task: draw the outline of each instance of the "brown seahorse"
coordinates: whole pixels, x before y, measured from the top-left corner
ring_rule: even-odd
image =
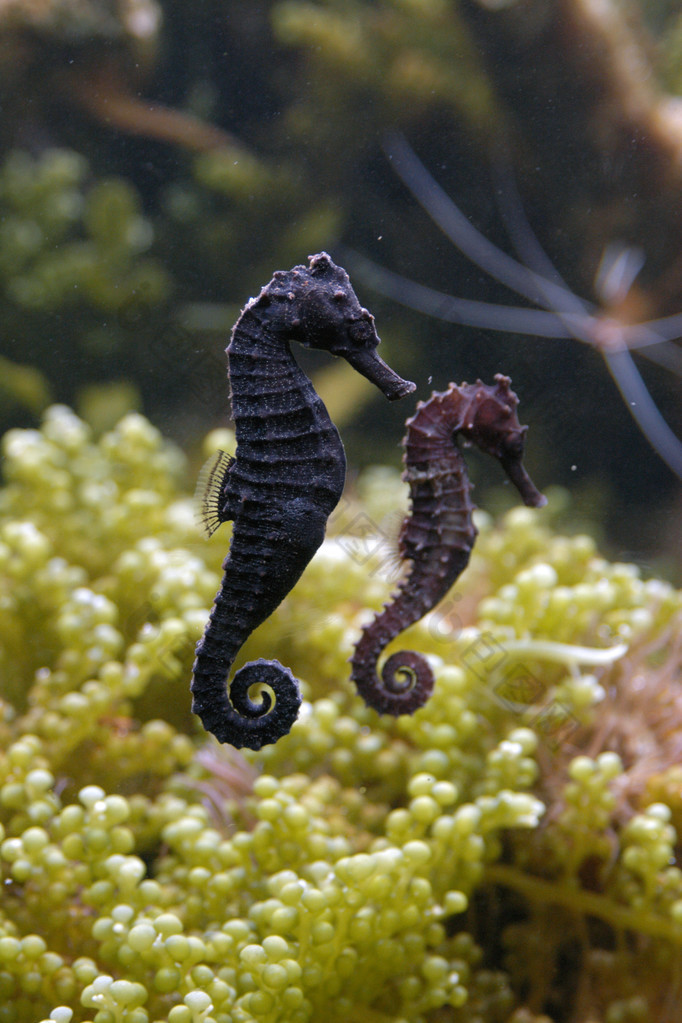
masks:
[[[221,453],[209,472],[203,507],[204,523],[209,535],[224,521],[233,520],[234,526],[222,582],[203,636],[197,646],[192,682],[193,710],[219,741],[257,750],[286,734],[296,719],[301,701],[299,686],[291,671],[275,660],[257,659],[238,670],[227,691],[227,677],[236,655],[250,633],[270,616],[294,585],[324,539],[327,519],[340,499],[345,481],[346,460],[342,443],[324,405],[291,354],[290,340],[343,357],[392,401],[414,390],[415,385],[397,375],[375,352],[379,341],[371,314],[360,305],[345,271],[323,253],[310,257],[309,265],[275,273],[272,280],[241,312],[227,349],[233,415],[237,442],[235,459]],[[268,686],[256,701],[249,696],[249,689],[256,684]]]
[[[419,403],[415,415],[407,421],[404,442],[404,478],[410,486],[411,511],[402,524],[399,543],[400,556],[412,565],[389,604],[363,630],[352,658],[352,678],[365,702],[380,713],[394,715],[411,714],[426,702],[433,690],[433,674],[425,657],[413,651],[401,651],[388,658],[378,677],[377,660],[390,641],[436,606],[467,566],[477,533],[472,516],[471,485],[457,440],[460,435],[466,445],[473,444],[498,459],[526,505],[540,507],[547,501],[535,487],[522,464],[526,428],[521,426],[515,413],[519,398],[510,390],[510,379],[498,374],[492,386],[481,383],[456,385],[451,383],[445,392],[434,392],[428,401]]]

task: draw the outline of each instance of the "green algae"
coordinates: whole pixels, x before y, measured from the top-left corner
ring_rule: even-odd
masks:
[[[40,430],[12,430],[3,439],[5,486],[0,492],[0,574],[1,581],[0,864],[5,890],[0,915],[0,1021],[26,1023],[50,1016],[53,1023],[211,1023],[337,1019],[418,1023],[445,1017],[465,1023],[567,1018],[554,1004],[574,1006],[577,988],[591,990],[597,1019],[629,1019],[637,1001],[641,1019],[656,1020],[660,1001],[673,987],[682,934],[682,882],[676,826],[681,804],[671,776],[679,746],[664,710],[679,700],[681,595],[670,586],[600,557],[590,537],[555,535],[547,511],[513,510],[497,528],[484,515],[470,569],[442,605],[399,640],[429,655],[437,680],[432,700],[411,718],[384,719],[364,706],[349,682],[348,658],[362,621],[391,591],[390,525],[385,516],[404,496],[396,473],[376,472],[338,507],[326,542],[291,595],[248,643],[243,655],[280,656],[303,679],[305,703],[291,734],[257,754],[241,754],[208,740],[189,713],[190,664],[215,590],[226,536],[201,541],[184,484],[184,458],[142,416],[130,414],[98,440],[68,408],[49,408]],[[553,968],[561,960],[580,972],[580,986]]]

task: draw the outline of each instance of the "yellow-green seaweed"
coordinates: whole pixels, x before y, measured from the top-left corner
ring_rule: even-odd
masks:
[[[282,658],[303,680],[306,700],[290,735],[259,753],[240,754],[207,738],[190,715],[188,686],[193,652],[217,585],[229,527],[202,541],[185,488],[183,456],[142,416],[131,413],[98,441],[69,408],[53,405],[38,430],[11,430],[3,439],[5,485],[0,492],[0,873],[0,1023],[301,1023],[323,1019],[367,1023],[527,1023],[565,1020],[588,997],[592,1020],[653,1020],[674,984],[682,939],[682,880],[675,820],[682,802],[667,773],[678,757],[675,723],[658,715],[678,697],[682,595],[667,584],[600,558],[589,536],[555,536],[546,512],[514,509],[496,529],[484,515],[471,568],[440,606],[399,641],[430,656],[437,678],[434,696],[413,718],[381,719],[361,703],[349,682],[348,659],[360,625],[393,587],[392,517],[405,491],[394,472],[376,471],[337,509],[329,537],[294,591],[243,652]],[[658,758],[643,766],[639,751],[654,739]],[[641,696],[634,737],[628,711]]]
[[[164,299],[168,285],[165,272],[157,261],[139,256],[150,247],[154,235],[150,223],[141,215],[139,198],[129,182],[115,178],[102,179],[87,190],[85,184],[89,168],[86,159],[71,150],[53,148],[36,159],[21,149],[8,153],[0,169],[0,207],[3,217],[0,233],[0,254],[5,299],[26,310],[53,310],[89,304],[99,311],[120,312],[134,301],[145,307]]]

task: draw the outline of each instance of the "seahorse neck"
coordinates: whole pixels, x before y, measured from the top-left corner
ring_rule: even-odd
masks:
[[[326,412],[309,379],[299,366],[284,335],[271,329],[248,306],[237,323],[227,350],[232,397],[233,416],[238,423],[241,414],[255,415],[285,413],[293,407],[304,405],[327,418]]]

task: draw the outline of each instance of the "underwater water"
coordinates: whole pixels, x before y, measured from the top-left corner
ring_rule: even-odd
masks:
[[[0,436],[0,1023],[280,1023],[350,1019],[375,1023],[671,1023],[682,1018],[679,964],[682,951],[681,795],[682,579],[682,20],[675,4],[627,5],[615,0],[351,0],[49,0],[0,4]],[[275,399],[258,376],[236,429],[267,461],[289,531],[246,549],[239,600],[215,619],[237,668],[277,657],[295,686],[286,726],[255,742],[214,741],[191,710],[192,663],[218,589],[231,584],[220,577],[248,470],[215,452],[235,453],[235,423],[249,341],[266,327],[263,355],[275,381],[290,379],[286,342],[340,432],[348,470],[332,429],[307,390],[309,458],[294,472],[254,423]],[[436,390],[497,380],[507,406],[473,438],[503,466],[471,449],[471,424],[456,422],[455,474],[442,488],[444,448],[402,444],[408,421]],[[406,687],[426,664],[430,681],[418,700],[372,701],[350,676],[359,638],[397,591],[409,608],[384,644],[389,655],[407,650]],[[348,272],[354,292],[343,327],[330,325],[341,298],[322,288],[327,311],[308,312],[308,269],[327,273],[323,251]],[[288,543],[293,551],[283,600],[241,631],[234,608],[260,597]],[[215,487],[202,504],[210,538],[196,524],[195,480],[209,457]],[[304,464],[313,510],[294,522],[290,484]],[[385,652],[371,649],[368,691],[376,697]],[[366,361],[377,340],[355,298],[372,313],[386,370]],[[233,351],[231,389],[225,351],[237,321],[246,331]],[[439,555],[419,561],[428,530],[438,534]],[[275,521],[261,495],[253,522]],[[526,431],[504,432],[514,406]],[[451,576],[436,574],[459,542]],[[528,476],[517,495],[521,443]],[[326,460],[324,487],[312,469]]]

